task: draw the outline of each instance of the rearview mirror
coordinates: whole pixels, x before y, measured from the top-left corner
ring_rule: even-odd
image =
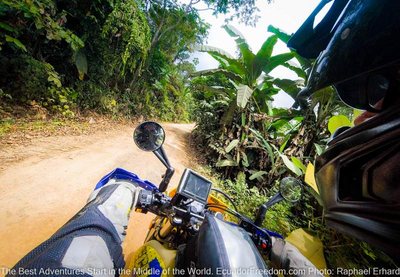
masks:
[[[286,177],[281,180],[280,187],[280,193],[281,195],[285,200],[293,203],[299,201],[301,197],[303,189],[303,185],[302,184],[298,179],[291,177]]]
[[[254,223],[258,226],[261,226],[265,218],[268,207],[269,208],[283,200],[293,203],[299,201],[301,198],[303,187],[302,183],[298,179],[291,177],[286,177],[281,180],[279,190],[275,195],[271,197],[268,201],[259,207]]]
[[[155,151],[159,149],[163,145],[165,138],[165,132],[161,125],[155,122],[147,121],[149,122],[144,122],[137,126],[134,131],[133,138],[136,144],[141,150],[146,151]]]

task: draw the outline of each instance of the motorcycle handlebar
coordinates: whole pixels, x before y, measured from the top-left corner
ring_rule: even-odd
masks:
[[[197,220],[202,220],[204,217],[198,214],[191,213],[189,210],[177,207],[171,205],[171,198],[165,195],[161,192],[156,192],[148,190],[141,190],[139,194],[138,200],[136,205],[136,209],[143,213],[147,213],[149,211],[157,215],[161,215],[168,216],[169,211],[171,211],[173,215],[177,215],[181,218],[186,218],[187,221],[189,217],[190,218],[194,218]],[[240,222],[239,226],[241,227],[249,233],[257,247],[264,253],[270,248],[271,240],[270,236],[266,230],[256,225],[256,223],[240,214],[233,211],[227,210],[225,211],[231,213],[239,218]],[[207,205],[206,208],[211,208],[215,205]],[[221,207],[217,205],[215,206],[221,208]]]

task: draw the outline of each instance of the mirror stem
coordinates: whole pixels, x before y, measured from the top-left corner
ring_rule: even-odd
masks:
[[[171,167],[171,165],[164,149],[162,145],[159,149],[162,155],[165,160],[167,165],[166,167]]]
[[[164,150],[162,146],[160,148],[152,152],[157,156],[157,157],[163,164],[167,169],[159,186],[159,190],[160,192],[164,192],[167,188],[170,181],[173,175],[175,170],[174,169],[171,165]]]
[[[159,191],[162,192],[166,191],[166,190],[171,179],[175,171],[173,167],[168,167],[161,182],[159,186]]]
[[[160,148],[152,152],[157,156],[157,157],[163,164],[164,166],[168,168],[171,167],[171,166],[167,157],[165,154],[165,152],[162,146]]]
[[[257,215],[255,221],[255,225],[257,226],[261,226],[265,218],[267,210],[272,206],[281,201],[284,199],[281,194],[280,191],[273,196],[265,203],[258,209]]]

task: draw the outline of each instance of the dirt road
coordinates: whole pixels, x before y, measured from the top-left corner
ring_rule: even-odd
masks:
[[[37,139],[30,146],[21,146],[10,149],[0,149],[0,203],[0,268],[10,268],[29,251],[50,236],[78,211],[83,206],[98,180],[104,175],[116,167],[121,167],[134,172],[142,178],[147,179],[157,184],[161,179],[161,174],[166,170],[153,154],[141,151],[137,148],[132,139],[133,126],[121,126],[120,130],[92,135],[50,137]],[[171,162],[177,169],[171,183],[176,185],[185,167],[190,167],[190,152],[187,147],[188,136],[194,125],[185,124],[162,124],[166,131],[165,149]],[[133,213],[131,219],[124,244],[124,252],[128,254],[142,244],[152,216]]]

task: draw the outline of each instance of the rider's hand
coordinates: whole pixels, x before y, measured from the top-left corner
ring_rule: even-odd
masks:
[[[110,179],[105,185],[93,191],[88,200],[88,205],[97,205],[97,209],[113,224],[119,235],[122,241],[127,233],[125,231],[127,227],[131,210],[137,203],[139,192],[141,188],[130,182],[112,179]]]

